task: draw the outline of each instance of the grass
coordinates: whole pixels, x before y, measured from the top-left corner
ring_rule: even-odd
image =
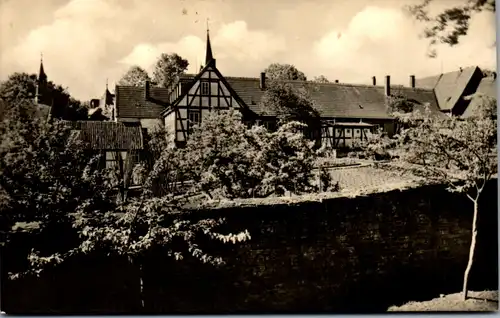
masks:
[[[394,171],[390,171],[370,166],[361,166],[363,167],[358,167],[335,169],[329,170],[332,177],[332,182],[339,182],[341,191],[356,191],[371,188],[379,187],[382,191],[385,185],[389,185],[408,181],[416,181],[421,179],[410,174],[406,174]]]
[[[470,291],[468,297],[470,298],[462,302],[461,293],[457,293],[448,295],[440,295],[442,296],[428,301],[418,302],[410,302],[401,306],[392,306],[387,310],[391,312],[404,312],[443,311],[461,311],[484,312],[498,311],[498,291],[484,291],[478,292]]]

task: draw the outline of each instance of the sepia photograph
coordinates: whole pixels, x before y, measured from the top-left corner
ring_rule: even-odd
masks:
[[[136,315],[345,314],[497,312],[499,282],[496,4],[493,0],[0,0],[0,312],[8,315]]]

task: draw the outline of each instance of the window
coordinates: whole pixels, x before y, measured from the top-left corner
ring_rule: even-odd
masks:
[[[130,164],[134,165],[139,163],[140,161],[140,155],[138,151],[130,150],[132,151],[107,151],[106,153],[105,162],[105,167],[108,168],[115,168],[119,167],[118,164],[121,155],[121,159],[124,165]],[[131,159],[131,162],[127,161]]]
[[[191,128],[195,125],[199,124],[201,121],[201,115],[199,111],[189,111],[189,127]]]
[[[202,82],[201,85],[201,94],[204,95],[209,95],[210,93],[210,87],[208,82]]]
[[[355,133],[358,134],[360,133],[360,130],[358,129],[357,128]]]
[[[351,130],[350,129],[346,129],[346,133],[349,134],[351,133]]]

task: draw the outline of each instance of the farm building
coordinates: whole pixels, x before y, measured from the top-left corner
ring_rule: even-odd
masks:
[[[416,87],[425,88],[434,90],[440,110],[445,113],[450,113],[459,116],[468,114],[473,110],[469,108],[471,102],[466,97],[477,92],[479,92],[491,97],[496,97],[496,73],[486,74],[477,66],[462,68],[456,71],[445,73],[439,75],[416,79]]]
[[[349,147],[354,141],[366,138],[368,132],[381,129],[389,135],[393,134],[395,127],[394,121],[387,111],[387,101],[389,96],[402,96],[418,105],[429,105],[434,112],[458,115],[466,115],[472,111],[474,107],[465,97],[477,91],[496,98],[496,72],[486,77],[478,67],[468,67],[457,71],[419,79],[411,74],[408,86],[392,85],[389,76],[385,77],[382,84],[377,85],[377,79],[373,76],[371,85],[348,84],[342,83],[318,83],[306,81],[283,81],[296,89],[306,89],[314,103],[321,116],[321,143],[326,146],[337,148]],[[140,125],[146,132],[157,127],[163,127],[172,132],[173,138],[178,145],[182,145],[188,137],[190,126],[201,122],[211,109],[223,109],[236,108],[242,112],[244,120],[256,124],[261,124],[271,129],[276,126],[276,116],[268,111],[263,110],[260,101],[267,89],[266,74],[262,72],[259,77],[238,77],[224,76],[218,69],[212,51],[208,32],[205,65],[197,74],[182,74],[171,88],[155,87],[147,82],[143,87],[123,86],[116,85],[114,95],[107,88],[101,98],[93,101],[94,106],[98,106],[112,121],[132,125]]]
[[[104,154],[101,164],[102,167],[110,168],[117,165],[121,157],[123,163],[133,165],[139,162],[144,150],[144,136],[143,128],[138,124],[131,125],[109,121],[67,121],[66,123],[71,127],[72,137],[81,141],[85,142],[91,154]]]
[[[147,82],[144,87],[116,86],[112,113],[114,121],[126,123],[139,123],[149,131],[157,125],[162,125],[171,132],[177,144],[183,144],[189,136],[189,126],[200,122],[213,109],[223,109],[236,108],[242,112],[244,120],[272,128],[275,124],[276,117],[261,109],[260,101],[266,90],[266,74],[262,73],[256,78],[224,76],[216,67],[216,61],[212,53],[209,34],[207,34],[206,64],[197,75],[181,75],[174,86],[170,88],[153,87]],[[387,96],[403,95],[417,103],[426,104],[439,111],[437,99],[432,89],[415,87],[415,77],[410,75],[410,87],[391,85],[389,76],[385,77],[383,85],[377,85],[374,77],[372,85],[362,85],[335,83],[316,83],[304,81],[287,81],[288,84],[297,89],[307,89],[321,116],[322,124],[321,142],[327,146],[341,148],[352,144],[353,140],[365,138],[367,132],[381,128],[390,135],[394,130],[394,121],[387,111]]]

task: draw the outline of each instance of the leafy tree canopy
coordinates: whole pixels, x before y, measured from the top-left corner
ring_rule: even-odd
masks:
[[[428,54],[431,57],[436,57],[437,53],[434,47],[439,43],[444,43],[453,46],[457,45],[461,37],[466,36],[469,30],[470,19],[476,14],[484,11],[495,12],[496,8],[495,0],[462,0],[463,4],[450,3],[449,7],[434,15],[431,15],[429,8],[435,0],[422,0],[420,4],[405,7],[406,11],[417,20],[422,22],[426,25],[423,36],[430,40],[430,50]]]
[[[272,63],[263,71],[266,73],[266,77],[272,80],[295,80],[306,81],[307,79],[304,73],[298,70],[294,65],[288,64]]]
[[[478,107],[471,117],[463,118],[455,116],[447,117],[432,116],[429,111],[401,115],[409,125],[399,135],[399,146],[401,150],[400,161],[404,164],[399,167],[423,176],[428,180],[433,180],[443,184],[447,184],[450,191],[464,193],[472,202],[474,206],[471,247],[468,264],[464,274],[463,295],[464,301],[467,297],[469,272],[473,263],[476,238],[478,230],[477,223],[479,208],[479,199],[485,186],[498,172],[497,139],[497,104],[496,99],[479,95],[473,95],[472,99],[477,99]]]
[[[315,106],[314,102],[311,97],[309,91],[305,86],[296,88],[296,87],[289,83],[282,83],[278,81],[272,81],[268,86],[260,102],[263,109],[267,112],[276,114],[279,120],[284,121],[298,120],[300,121],[319,120],[320,115]]]
[[[190,172],[197,188],[213,198],[235,198],[266,197],[272,195],[282,195],[287,191],[294,193],[303,193],[314,189],[311,183],[313,177],[312,172],[315,156],[311,142],[304,138],[302,133],[303,125],[295,122],[291,122],[281,126],[277,131],[271,133],[261,126],[255,126],[248,129],[241,121],[241,116],[236,110],[227,112],[214,113],[205,119],[199,127],[195,127],[187,143],[183,161]]]
[[[147,72],[142,68],[136,65],[130,67],[117,83],[117,85],[126,86],[144,86],[146,81],[150,81],[150,78]]]
[[[330,81],[323,75],[322,75],[315,77],[313,80],[313,82],[320,83],[330,83]]]
[[[82,105],[81,102],[73,98],[61,85],[57,85],[50,81],[48,81],[45,88],[39,92],[41,94],[40,99],[41,103],[52,107],[52,117],[68,120],[84,120],[88,118],[88,108]],[[36,92],[36,81],[37,77],[35,74],[19,73],[12,73],[7,80],[0,83],[0,98],[6,102],[7,107],[28,103],[33,103]]]
[[[160,87],[164,87],[168,88],[175,82],[177,77],[185,72],[189,66],[189,62],[185,59],[175,53],[168,54],[163,52],[158,59],[155,65],[153,73],[153,81]]]

